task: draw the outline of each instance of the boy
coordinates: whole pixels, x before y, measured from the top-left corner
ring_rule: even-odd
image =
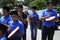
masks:
[[[26,31],[28,23],[27,18],[27,13],[26,15],[24,11],[23,13],[23,5],[18,5],[17,7],[17,11],[19,15],[19,20],[23,22],[24,26],[24,30],[25,32],[23,36],[22,35],[23,40],[26,40]]]
[[[10,8],[6,6],[4,6],[3,9],[3,15],[0,20],[0,24],[1,23],[7,26],[9,21],[12,20],[10,14]],[[8,29],[6,32],[6,38],[8,35]]]
[[[21,37],[24,33],[24,26],[22,22],[17,19],[19,18],[18,15],[17,11],[11,11],[11,13],[12,21],[8,21],[10,22],[8,23],[10,27],[10,32],[12,32],[15,28],[19,27],[19,31],[18,29],[17,33],[14,33],[16,34],[12,36],[10,40],[21,40]]]
[[[6,38],[5,33],[8,27],[0,23],[0,40],[8,40]]]
[[[4,24],[9,24],[7,23],[11,20],[10,13],[10,8],[6,6],[4,6],[3,9],[3,15],[0,20],[1,20],[1,23]]]
[[[31,34],[31,38],[32,40],[36,40],[37,34],[37,30],[39,18],[39,16],[36,12],[36,7],[34,5],[32,8],[32,12],[29,17],[30,22]]]

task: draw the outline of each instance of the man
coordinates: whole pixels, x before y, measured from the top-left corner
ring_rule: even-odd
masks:
[[[42,30],[42,40],[47,40],[46,38],[48,37],[48,40],[52,40],[53,40],[54,35],[55,31],[55,26],[56,26],[55,22],[57,19],[57,12],[53,9],[53,5],[52,2],[47,2],[47,10],[46,8],[43,12],[43,16],[41,18],[43,24],[41,25],[43,25]],[[50,17],[53,17],[51,16],[55,16],[55,19],[48,21],[44,20]]]
[[[36,40],[37,36],[37,30],[38,26],[39,16],[36,12],[36,7],[34,5],[32,8],[32,12],[29,16],[30,25],[31,33],[31,40]]]
[[[28,24],[27,20],[27,16],[23,11],[23,6],[22,5],[18,5],[17,8],[18,13],[19,17],[19,20],[23,22],[24,26],[24,30],[25,32],[23,36],[22,35],[23,40],[26,40],[26,29]]]
[[[10,27],[10,32],[11,32],[18,27],[19,27],[19,30],[9,39],[12,40],[21,40],[21,37],[24,33],[24,26],[22,22],[18,20],[19,16],[18,17],[18,12],[16,11],[11,11],[11,13],[12,21],[9,21],[8,24]]]

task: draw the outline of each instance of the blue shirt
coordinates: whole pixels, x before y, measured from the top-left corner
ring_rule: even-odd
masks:
[[[0,23],[4,24],[8,24],[8,22],[12,20],[11,16],[9,15],[7,16],[2,16],[0,20]]]
[[[48,12],[50,12],[50,16],[48,17],[55,16],[57,19],[57,13],[54,9],[50,10],[46,9],[43,11],[43,17],[47,16],[48,14]],[[50,26],[48,27],[52,26],[55,26],[56,25],[55,22],[50,22],[43,20],[43,26]]]
[[[36,20],[39,20],[39,15],[35,12],[34,12],[30,14],[30,18],[35,17]]]
[[[39,20],[39,16],[36,12],[32,12],[29,17],[30,17],[30,19],[34,17],[36,19],[34,20]],[[39,24],[35,21],[31,21],[30,24],[36,25]]]
[[[17,33],[20,34],[24,34],[24,26],[22,22],[18,20],[16,22],[10,21],[9,21],[8,25],[10,25],[10,32],[12,32],[15,28],[19,26],[20,28],[19,32]]]
[[[2,35],[1,37],[0,35],[0,40],[7,40],[5,36],[6,35]]]

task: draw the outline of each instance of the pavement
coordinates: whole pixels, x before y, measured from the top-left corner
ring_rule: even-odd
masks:
[[[52,40],[60,40],[60,30],[56,30],[58,31],[55,31],[54,39]],[[31,40],[31,35],[30,26],[28,22],[27,34],[27,40]],[[41,40],[41,30],[37,29],[37,40]]]

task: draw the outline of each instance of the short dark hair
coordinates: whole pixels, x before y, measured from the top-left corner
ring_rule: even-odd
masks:
[[[10,12],[10,8],[7,6],[3,6],[3,10],[8,10],[6,11]]]
[[[46,5],[53,4],[52,2],[47,2]]]
[[[17,7],[23,8],[23,5],[18,5]]]
[[[36,10],[38,8],[35,6],[31,6],[33,7],[31,8]]]
[[[10,15],[17,15],[18,17],[18,12],[16,11],[11,11]]]

